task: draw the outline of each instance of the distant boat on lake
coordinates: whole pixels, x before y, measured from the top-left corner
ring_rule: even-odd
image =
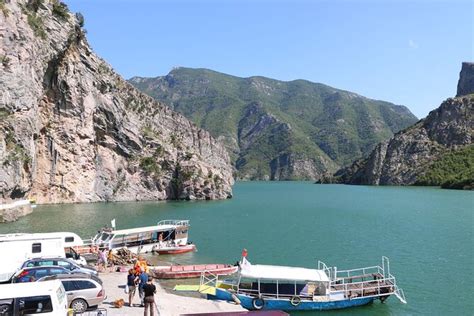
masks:
[[[128,229],[117,230],[106,227],[99,231],[89,242],[90,247],[95,247],[99,249],[108,249],[114,251],[125,247],[132,252],[136,254],[154,252],[161,254],[176,254],[188,252],[197,250],[195,245],[188,243],[189,220],[164,220],[159,222],[154,226],[141,227]],[[112,220],[112,227],[115,227],[115,220]]]

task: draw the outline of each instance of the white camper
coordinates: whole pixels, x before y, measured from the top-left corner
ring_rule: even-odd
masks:
[[[59,233],[48,233],[26,234],[8,234],[0,235],[0,253],[9,255],[2,256],[0,263],[0,282],[8,281],[11,277],[20,267],[24,261],[31,258],[54,257],[66,257],[65,248],[83,245],[83,241],[77,234],[65,232]],[[74,258],[79,259],[79,263],[83,263],[84,259]]]

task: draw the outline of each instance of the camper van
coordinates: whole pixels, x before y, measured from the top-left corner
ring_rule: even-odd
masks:
[[[46,315],[63,316],[67,315],[68,310],[67,301],[65,290],[62,284],[59,280],[29,283],[23,283],[0,285],[0,315],[12,316],[21,315],[33,315],[37,314]]]
[[[65,249],[72,249],[72,247],[83,245],[83,241],[77,234],[66,232],[59,233],[48,233],[26,234],[8,234],[0,235],[0,253],[9,255],[4,256],[0,262],[0,282],[7,282],[11,277],[21,266],[25,261],[32,258],[53,257],[70,257],[80,264],[85,264],[85,259],[75,254],[67,254]]]

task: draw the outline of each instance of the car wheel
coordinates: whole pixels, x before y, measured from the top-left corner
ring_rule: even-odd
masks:
[[[88,307],[88,305],[86,301],[82,299],[76,299],[71,302],[70,307],[77,313],[82,313],[86,311]]]

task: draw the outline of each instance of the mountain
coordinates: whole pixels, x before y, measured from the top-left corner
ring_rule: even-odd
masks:
[[[473,143],[474,133],[474,63],[463,63],[458,86],[457,97],[448,99],[442,103],[440,107],[430,112],[426,118],[398,133],[388,141],[380,143],[365,159],[357,160],[351,165],[336,172],[330,181],[351,184],[410,185],[414,184],[425,185],[435,185],[450,188],[457,188],[474,189],[474,147]]]
[[[0,122],[0,200],[5,201],[22,198],[35,198],[37,203],[54,203],[177,199],[221,199],[232,197],[232,168],[225,147],[214,139],[211,135],[165,105],[138,91],[124,80],[102,59],[93,52],[87,42],[83,27],[84,19],[81,14],[71,15],[66,5],[54,0],[32,0],[28,1],[0,1],[0,85],[1,89]]]
[[[417,119],[406,107],[369,99],[354,93],[333,88],[323,84],[300,80],[285,82],[263,77],[241,78],[205,69],[175,68],[167,76],[152,78],[134,77],[129,80],[134,86],[158,100],[168,103],[177,111],[225,142],[237,171],[238,177],[242,179],[267,179],[276,180],[299,179],[317,179],[326,172],[334,171],[338,168],[369,152],[378,142],[388,139],[396,132],[414,123]]]

